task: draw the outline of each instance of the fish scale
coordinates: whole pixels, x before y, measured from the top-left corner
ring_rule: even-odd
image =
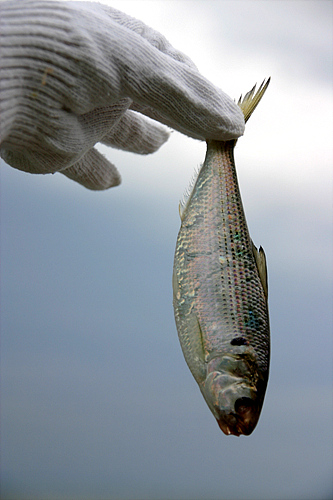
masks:
[[[260,414],[268,379],[269,363],[269,321],[268,316],[266,260],[262,248],[258,251],[250,238],[239,189],[234,158],[236,140],[225,142],[207,141],[207,151],[204,163],[181,214],[181,226],[177,241],[174,264],[173,281],[175,318],[179,337],[185,359],[207,403],[223,432],[236,435],[251,433],[256,425]],[[239,104],[247,121],[268,86],[268,80],[255,94],[253,88]]]

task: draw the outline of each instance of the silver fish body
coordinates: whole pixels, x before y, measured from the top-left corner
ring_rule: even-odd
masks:
[[[233,153],[236,141],[218,142],[208,140],[206,158],[181,216],[181,226],[178,236],[173,269],[173,302],[177,329],[184,357],[209,407],[223,432],[228,435],[251,434],[257,424],[263,403],[269,372],[270,341],[267,296],[267,282],[266,261],[263,249],[257,250],[250,237],[240,195]],[[254,96],[254,89],[245,96],[243,103],[245,120],[250,116],[267,87],[268,82]],[[260,97],[254,102],[260,91]]]

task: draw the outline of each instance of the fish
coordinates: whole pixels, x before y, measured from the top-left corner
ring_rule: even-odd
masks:
[[[206,157],[186,198],[180,205],[181,226],[177,238],[172,277],[174,315],[181,347],[187,364],[208,406],[224,434],[238,436],[251,434],[258,423],[268,382],[270,357],[270,334],[268,304],[268,286],[266,257],[263,248],[256,248],[250,236],[239,189],[234,156],[236,139],[225,141],[207,140]],[[256,84],[238,103],[247,121],[263,96],[270,82],[270,78],[260,85],[256,92]]]

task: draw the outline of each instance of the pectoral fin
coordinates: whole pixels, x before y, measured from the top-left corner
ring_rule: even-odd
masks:
[[[202,383],[206,378],[205,352],[203,334],[198,318],[192,307],[193,303],[185,305],[185,302],[181,294],[181,289],[178,283],[177,274],[174,269],[173,276],[173,300],[176,324],[179,338],[185,359],[194,377],[198,384]]]
[[[190,314],[188,320],[186,335],[181,340],[184,355],[187,363],[194,377],[198,384],[202,383],[205,379],[206,375],[205,354],[203,339],[203,335],[200,324],[196,315],[194,314]]]
[[[252,241],[252,249],[255,260],[259,275],[264,291],[267,300],[268,296],[268,285],[267,266],[265,253],[262,247],[260,245],[259,252],[256,247]]]

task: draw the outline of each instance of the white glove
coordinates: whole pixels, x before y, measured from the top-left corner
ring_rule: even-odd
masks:
[[[0,79],[0,155],[10,166],[32,173],[52,173],[58,171],[91,189],[105,189],[120,183],[119,172],[93,146],[98,142],[120,149],[141,154],[153,153],[167,140],[169,133],[160,122],[194,138],[226,140],[240,136],[244,130],[244,117],[238,106],[225,94],[200,75],[192,61],[172,47],[163,36],[139,21],[109,7],[87,2],[21,1],[0,1],[0,42],[1,50]]]

